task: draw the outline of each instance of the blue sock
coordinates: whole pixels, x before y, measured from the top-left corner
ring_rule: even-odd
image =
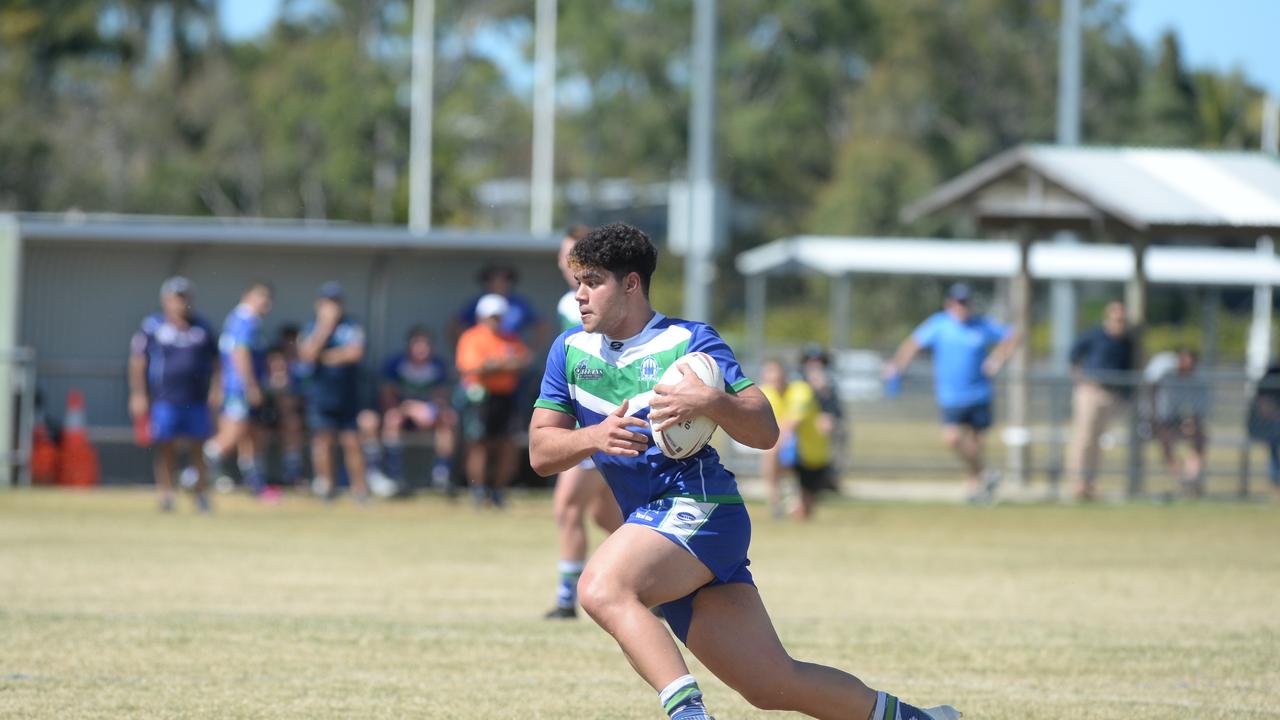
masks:
[[[702,697],[702,693],[694,677],[688,674],[676,679],[659,693],[660,700],[669,717],[673,720],[679,720],[706,717]]]
[[[563,608],[572,608],[576,607],[577,584],[585,565],[582,561],[571,561],[561,560],[558,564],[559,579],[557,595],[557,606]]]
[[[241,458],[238,463],[242,478],[247,488],[255,495],[259,494],[265,487],[265,481],[260,469],[260,465],[255,458],[251,457],[249,458]]]
[[[386,475],[395,480],[403,480],[403,446],[398,442],[394,443],[387,443],[383,451],[383,468]]]

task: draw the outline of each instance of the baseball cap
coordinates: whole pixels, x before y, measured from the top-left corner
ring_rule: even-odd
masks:
[[[192,294],[194,288],[192,283],[186,278],[182,276],[174,276],[165,280],[162,284],[160,291],[161,296],[172,295],[177,295],[188,296]]]
[[[327,281],[320,286],[319,293],[319,297],[330,300],[337,301],[343,300],[344,296],[344,290],[341,284],[336,281]]]
[[[476,308],[476,315],[477,319],[483,319],[494,316],[501,316],[505,314],[509,307],[509,302],[504,296],[494,293],[490,293],[481,297],[477,303]]]
[[[946,296],[949,299],[961,303],[966,303],[970,301],[973,295],[972,290],[968,284],[960,282],[951,285],[948,290]]]
[[[826,350],[820,345],[812,343],[806,345],[802,351],[801,360],[802,364],[812,361],[819,361],[825,366],[830,365],[830,357]]]

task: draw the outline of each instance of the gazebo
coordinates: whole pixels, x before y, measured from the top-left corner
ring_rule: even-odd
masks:
[[[1033,278],[1068,281],[1103,280],[1126,282],[1127,307],[1139,336],[1146,313],[1147,285],[1152,282],[1255,287],[1255,319],[1250,339],[1250,371],[1256,375],[1265,365],[1270,352],[1271,288],[1280,282],[1280,265],[1275,258],[1271,237],[1280,232],[1280,164],[1274,156],[1250,152],[1221,152],[1173,149],[1078,147],[1027,145],[1009,150],[948,181],[902,212],[907,223],[944,215],[959,216],[978,235],[995,240],[926,240],[903,238],[857,238],[803,237],[782,239],[741,254],[736,264],[747,278],[748,318],[756,348],[763,345],[764,276],[803,268],[833,277],[832,312],[833,340],[840,344],[847,327],[849,277],[858,272],[1009,278],[1013,323],[1025,338],[1029,333]],[[1013,447],[1009,471],[1019,479],[1026,477],[1028,438],[1028,352],[1024,343],[1011,361],[1008,419]],[[1131,446],[1129,490],[1134,495],[1142,490],[1141,448]],[[1036,244],[1066,230],[1090,242],[1082,244]]]

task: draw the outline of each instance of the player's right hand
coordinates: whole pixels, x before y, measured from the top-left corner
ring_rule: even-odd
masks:
[[[131,417],[136,419],[145,416],[149,411],[149,401],[147,395],[143,393],[131,393],[129,399],[129,412]]]
[[[250,407],[257,408],[262,406],[264,398],[261,388],[255,385],[246,389],[245,395]]]
[[[629,400],[625,400],[618,408],[601,422],[593,427],[596,434],[596,449],[607,454],[634,457],[640,455],[647,449],[649,442],[647,435],[628,429],[632,427],[647,427],[647,423],[639,418],[626,416]]]

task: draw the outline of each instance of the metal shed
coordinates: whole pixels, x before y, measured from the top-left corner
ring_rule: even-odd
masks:
[[[145,314],[156,311],[158,286],[167,275],[184,274],[196,284],[196,310],[216,326],[234,305],[247,282],[257,279],[271,280],[276,290],[275,308],[267,320],[269,333],[285,323],[309,320],[317,286],[334,278],[346,287],[349,311],[365,324],[369,340],[366,367],[372,367],[399,344],[407,328],[421,322],[441,332],[463,302],[479,290],[476,273],[485,264],[499,260],[517,267],[521,274],[519,288],[549,319],[565,286],[554,261],[560,237],[501,232],[441,230],[419,233],[400,227],[270,220],[229,220],[165,217],[25,214],[0,217],[0,270],[11,273],[12,281],[0,285],[0,349],[27,345],[36,349],[41,387],[55,412],[70,386],[85,391],[91,433],[103,440],[115,440],[127,425],[125,368],[128,340]],[[11,415],[0,411],[0,432],[11,433]],[[0,390],[9,388],[9,377],[0,373]]]

